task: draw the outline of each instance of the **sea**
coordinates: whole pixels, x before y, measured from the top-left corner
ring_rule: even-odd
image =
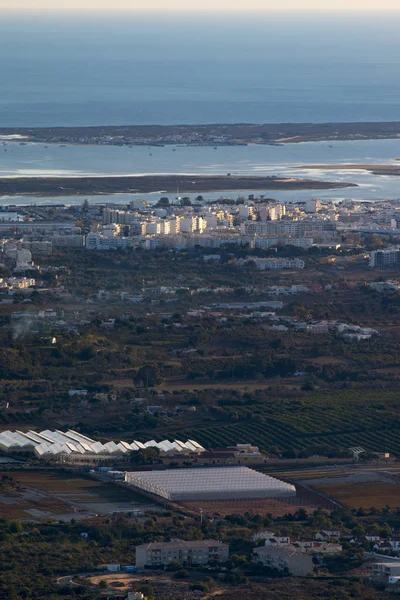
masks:
[[[0,23],[0,127],[34,127],[139,124],[384,121],[400,120],[400,13],[306,13],[244,14],[159,13],[1,14]],[[217,148],[138,148],[20,145],[17,141],[0,146],[0,174],[4,176],[32,175],[176,173],[202,174],[231,172],[304,176],[359,183],[359,188],[318,192],[321,197],[355,197],[359,199],[383,199],[400,197],[400,177],[378,177],[363,171],[307,171],[307,164],[391,162],[400,157],[400,139],[347,142],[291,144],[281,147],[258,146]],[[294,197],[292,192],[274,192],[273,196],[284,199]],[[295,198],[311,197],[316,192],[300,191]]]
[[[68,126],[83,125],[272,122],[387,121],[400,119],[400,13],[240,13],[108,13],[51,14],[40,12],[36,14],[0,14],[0,126]]]

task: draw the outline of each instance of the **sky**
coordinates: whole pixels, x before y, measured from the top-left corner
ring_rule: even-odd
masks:
[[[375,10],[379,11],[390,10],[400,10],[400,0],[0,0],[0,10],[15,11],[79,11],[120,10],[145,11],[154,10],[171,11],[175,10],[186,11],[190,10],[249,11],[281,11],[288,10],[305,11],[310,10],[358,11]]]

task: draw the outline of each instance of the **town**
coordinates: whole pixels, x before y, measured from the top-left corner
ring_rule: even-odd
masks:
[[[309,201],[285,203],[254,194],[234,200],[160,196],[151,202],[133,197],[127,204],[100,203],[7,205],[0,212],[0,378],[0,505],[1,561],[8,566],[0,578],[5,593],[15,588],[15,574],[37,544],[44,551],[19,578],[18,595],[22,598],[29,578],[57,595],[85,598],[170,599],[231,598],[232,589],[257,599],[267,590],[273,599],[283,592],[313,598],[350,587],[354,598],[387,598],[400,582],[399,480],[400,476],[398,330],[400,277],[399,202]],[[12,558],[9,548],[18,548],[19,558]]]

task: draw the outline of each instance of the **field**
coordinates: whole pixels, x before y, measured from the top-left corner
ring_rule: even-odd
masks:
[[[288,471],[274,472],[274,475],[297,482],[302,487],[310,491],[315,490],[320,493],[325,494],[330,498],[348,508],[360,508],[369,509],[373,507],[381,509],[387,506],[394,508],[400,507],[400,468],[394,462],[383,465],[378,464],[365,466],[358,464],[343,466],[334,466],[323,469],[319,468],[312,468],[295,471]]]
[[[221,515],[255,513],[256,514],[270,514],[275,518],[290,514],[296,513],[300,508],[304,508],[308,512],[312,512],[317,509],[322,509],[333,510],[335,505],[316,493],[309,493],[308,495],[302,494],[296,498],[274,499],[255,499],[208,501],[196,501],[182,503],[183,507],[199,515],[202,510],[205,514],[212,515],[217,514]]]
[[[360,508],[369,509],[373,507],[381,509],[387,506],[394,507],[400,506],[400,482],[397,484],[377,481],[372,483],[326,483],[318,485],[318,489],[326,493],[344,505],[349,508]]]
[[[362,446],[365,450],[377,452],[387,451],[395,455],[400,455],[400,416],[398,412],[398,392],[385,390],[379,391],[357,390],[312,394],[307,398],[296,400],[281,400],[277,398],[270,401],[249,406],[231,406],[237,417],[236,422],[221,425],[215,424],[205,428],[200,426],[194,430],[185,430],[180,434],[189,438],[194,436],[197,441],[206,447],[212,447],[250,442],[265,450],[272,446],[277,446],[283,449],[291,448],[298,451],[311,446],[328,446],[332,448],[348,448],[354,446]],[[379,422],[379,429],[375,426]]]
[[[3,485],[0,489],[0,517],[45,519],[54,518],[74,519],[86,518],[99,514],[111,514],[117,512],[128,512],[149,504],[148,500],[128,489],[112,484],[106,484],[90,478],[59,471],[24,471],[12,473],[0,473],[0,478],[4,474],[12,477],[16,485]]]

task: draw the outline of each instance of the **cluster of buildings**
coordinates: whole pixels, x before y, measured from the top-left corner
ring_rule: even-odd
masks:
[[[296,576],[308,576],[312,574],[315,563],[321,563],[324,557],[338,555],[342,550],[342,546],[339,542],[341,535],[341,531],[334,531],[322,530],[315,535],[313,539],[300,539],[285,535],[278,535],[271,531],[263,531],[258,533],[253,536],[253,541],[258,542],[265,539],[265,544],[253,549],[253,553],[254,561],[274,570],[284,573]]]
[[[336,203],[310,199],[305,202],[282,203],[251,195],[247,200],[243,198],[235,202],[222,199],[208,204],[200,195],[195,201],[177,196],[172,203],[166,198],[162,198],[154,207],[145,200],[135,197],[129,204],[97,205],[87,205],[83,207],[52,206],[28,207],[9,207],[0,211],[0,237],[18,240],[24,249],[30,251],[33,256],[50,254],[54,248],[84,248],[95,251],[108,250],[120,250],[139,247],[150,250],[158,248],[186,249],[197,246],[214,249],[233,244],[263,249],[279,246],[290,245],[306,250],[313,246],[335,248],[342,247],[346,248],[362,247],[363,237],[368,234],[377,234],[390,239],[400,235],[400,204],[396,201],[375,203],[346,200]],[[375,251],[371,254],[370,263],[371,267],[398,265],[399,248],[395,247]]]
[[[265,533],[274,537],[266,539],[265,545],[253,548],[252,553],[253,563],[261,565],[270,570],[294,576],[310,576],[313,572],[315,563],[322,563],[324,556],[333,556],[342,552],[342,547],[334,536],[327,541],[327,537],[325,533],[317,534],[315,538],[322,537],[325,541],[319,539],[311,540],[301,540],[293,539],[288,536],[277,536],[270,532],[262,532],[253,536],[253,541],[259,541]],[[145,568],[156,569],[169,566],[173,563],[186,567],[205,565],[222,565],[229,560],[229,545],[215,540],[194,540],[190,541],[174,540],[170,542],[154,542],[140,545],[136,547],[136,569],[142,572]]]
[[[197,245],[207,248],[219,248],[227,244],[248,244],[250,248],[268,248],[282,243],[307,248],[318,242],[331,242],[336,233],[335,218],[318,212],[321,208],[320,201],[310,200],[304,205],[286,205],[272,201],[255,201],[251,199],[237,204],[224,202],[208,204],[199,197],[192,205],[191,200],[178,197],[173,205],[166,199],[155,206],[149,206],[146,200],[134,199],[127,205],[86,206],[84,214],[80,207],[73,212],[69,207],[58,207],[57,212],[24,208],[24,218],[0,220],[0,232],[6,237],[19,240],[25,249],[36,255],[51,253],[53,248],[85,248],[89,250],[122,250],[133,247],[142,247],[149,250],[161,247],[178,249],[191,248]]]
[[[338,555],[342,550],[342,545],[338,542],[342,534],[338,531],[322,531],[317,533],[314,538],[305,540],[293,538],[289,536],[282,536],[266,531],[253,536],[253,541],[258,542],[265,539],[265,544],[252,549],[252,562],[265,568],[282,574],[300,577],[308,577],[312,575],[315,565],[320,565],[324,563],[324,558]],[[146,569],[158,569],[177,564],[183,567],[191,567],[207,565],[220,566],[228,562],[230,553],[229,545],[219,541],[210,539],[183,541],[178,539],[167,542],[153,542],[136,546],[136,568],[140,573]],[[400,560],[380,558],[370,563],[370,572],[372,581],[386,585],[393,589],[400,584]]]
[[[139,245],[146,249],[154,249],[160,247],[180,249],[193,247],[197,245],[207,248],[219,248],[228,244],[247,244],[252,248],[266,248],[282,243],[308,248],[314,244],[313,235],[318,237],[318,241],[332,241],[332,235],[335,231],[335,224],[329,219],[316,216],[319,205],[318,201],[312,201],[314,209],[307,212],[308,202],[304,211],[297,207],[289,209],[283,204],[271,201],[258,203],[251,200],[240,204],[227,204],[223,203],[207,204],[202,201],[186,205],[165,203],[164,207],[139,206],[139,201],[132,201],[129,210],[115,207],[103,209],[102,223],[97,232],[101,237],[109,237],[110,227],[116,232],[129,230],[129,236],[134,238],[133,246]]]

